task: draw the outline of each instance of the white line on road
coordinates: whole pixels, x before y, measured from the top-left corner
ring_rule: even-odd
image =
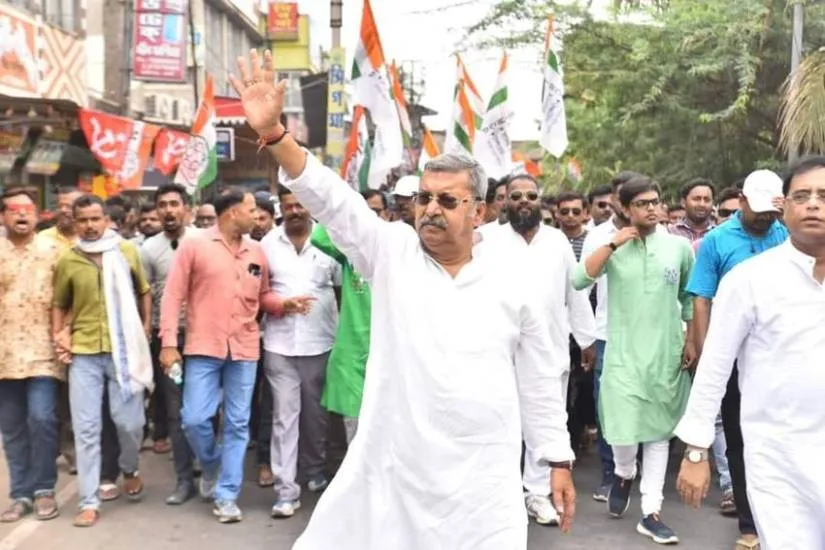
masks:
[[[0,540],[0,550],[15,550],[39,528],[46,522],[36,520],[32,515],[24,520],[14,529],[7,535]],[[75,478],[60,491],[56,494],[56,500],[59,508],[61,508],[77,494],[77,482]]]

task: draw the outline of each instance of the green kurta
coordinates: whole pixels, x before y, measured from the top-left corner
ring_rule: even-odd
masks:
[[[691,296],[685,291],[695,258],[687,239],[659,230],[645,239],[629,241],[612,254],[605,266],[608,288],[608,333],[598,406],[604,438],[612,445],[629,445],[670,439],[686,407],[691,384],[688,371],[681,370],[684,336],[683,321],[689,321],[693,314]],[[584,288],[594,281],[586,275],[583,263],[578,266],[574,279],[575,288]]]
[[[370,344],[370,324],[371,296],[368,284],[333,243],[324,227],[317,224],[311,237],[311,244],[337,261],[342,265],[341,305],[336,340],[327,364],[326,380],[321,403],[326,409],[346,417],[358,417],[361,404],[365,374],[365,370]]]

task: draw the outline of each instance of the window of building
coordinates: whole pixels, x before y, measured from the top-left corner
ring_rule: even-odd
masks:
[[[43,0],[43,13],[46,22],[57,27],[69,32],[79,32],[78,16],[78,0]]]

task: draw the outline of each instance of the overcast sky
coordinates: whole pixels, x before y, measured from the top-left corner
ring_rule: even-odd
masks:
[[[444,129],[449,121],[452,107],[452,95],[455,82],[455,58],[450,55],[461,47],[458,42],[465,33],[466,28],[483,17],[495,0],[417,0],[413,2],[402,2],[398,0],[371,0],[387,61],[394,59],[399,63],[414,60],[424,68],[427,82],[423,102],[426,106],[438,111],[438,115],[424,120],[434,130]],[[514,140],[538,139],[538,128],[536,122],[540,115],[541,76],[539,63],[541,54],[541,45],[534,48],[510,53],[509,90],[510,106],[516,110],[511,135]],[[500,51],[467,51],[461,55],[486,104],[494,86],[501,55]],[[299,0],[300,12],[310,16],[313,54],[317,59],[319,47],[329,48],[331,44],[331,32],[329,28],[329,0]],[[342,33],[342,43],[350,60],[358,38],[363,0],[343,0],[344,17]]]

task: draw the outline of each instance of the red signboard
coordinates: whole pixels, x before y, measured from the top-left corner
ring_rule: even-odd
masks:
[[[270,0],[267,22],[267,27],[269,38],[275,40],[293,40],[298,38],[299,30],[299,19],[298,6],[297,2],[286,2]]]
[[[40,57],[36,43],[37,29],[36,23],[30,19],[4,6],[4,2],[0,2],[0,93],[11,95],[35,96],[39,94],[40,71],[39,62]]]
[[[133,59],[133,78],[140,80],[171,82],[182,82],[186,80],[187,42],[185,13],[187,9],[187,0],[138,0],[137,8],[158,8],[151,11],[138,9],[135,13]]]

